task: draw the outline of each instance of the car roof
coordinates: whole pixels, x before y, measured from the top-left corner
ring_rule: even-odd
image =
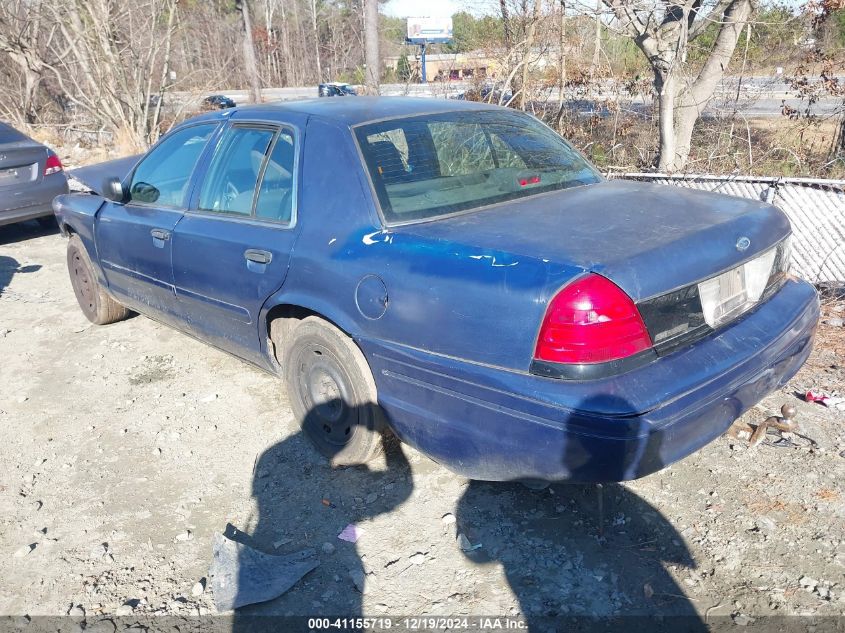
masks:
[[[325,98],[240,106],[235,111],[251,117],[261,118],[262,115],[274,118],[273,114],[288,111],[314,116],[351,126],[372,121],[397,117],[418,115],[439,112],[475,110],[474,111],[497,109],[498,107],[469,101],[425,98],[390,97],[359,96],[355,97],[329,99]]]

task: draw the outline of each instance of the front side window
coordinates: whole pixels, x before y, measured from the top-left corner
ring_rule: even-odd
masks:
[[[390,223],[423,220],[550,191],[598,182],[600,177],[597,171],[562,138],[530,116],[513,111],[488,110],[452,112],[395,119],[357,126],[355,133],[386,221]]]
[[[133,175],[129,190],[129,200],[133,202],[177,207],[182,205],[190,179],[197,161],[217,124],[201,124],[179,130],[167,137],[147,154],[137,167]]]

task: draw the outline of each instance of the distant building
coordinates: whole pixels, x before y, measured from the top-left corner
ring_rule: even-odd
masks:
[[[482,51],[472,51],[474,52],[451,54],[426,54],[426,73],[429,81],[456,81],[497,76],[499,67],[498,62],[493,57]],[[407,56],[411,71],[411,81],[419,80],[421,73],[421,62],[419,53],[415,48]],[[400,56],[391,56],[384,59],[385,66],[398,72]]]

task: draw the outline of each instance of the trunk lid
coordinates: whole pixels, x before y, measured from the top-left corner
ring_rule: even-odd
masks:
[[[430,238],[454,241],[484,250],[501,251],[577,267],[604,275],[619,285],[636,303],[714,276],[752,258],[771,247],[789,234],[790,226],[787,217],[774,206],[760,202],[672,186],[619,180],[598,183],[493,206],[488,209],[420,224],[397,227],[397,231]]]
[[[16,130],[0,123],[0,206],[3,210],[25,206],[26,201],[21,199],[19,193],[31,187],[33,183],[39,182],[43,177],[44,170],[48,154],[46,147],[30,139]]]

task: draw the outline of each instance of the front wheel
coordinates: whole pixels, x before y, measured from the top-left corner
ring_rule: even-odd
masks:
[[[311,316],[302,320],[289,334],[289,342],[285,345],[283,362],[288,394],[293,412],[303,431],[320,453],[328,457],[332,465],[339,466],[364,464],[383,452],[382,436],[385,429],[382,413],[377,403],[376,387],[369,365],[357,345],[340,330],[320,318]]]
[[[99,325],[109,324],[127,318],[129,310],[117,302],[108,295],[98,281],[86,250],[80,238],[74,234],[69,239],[67,250],[67,265],[72,286],[81,310],[92,323]]]

